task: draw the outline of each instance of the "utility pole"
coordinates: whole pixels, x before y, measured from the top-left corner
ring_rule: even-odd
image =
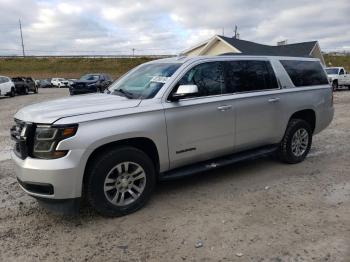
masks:
[[[21,21],[19,18],[19,24],[20,34],[21,38],[22,50],[23,57],[25,57],[25,55],[24,44],[22,30]]]
[[[135,54],[135,50],[137,49],[133,48],[132,49],[132,54],[133,58]]]
[[[223,26],[222,31],[222,35],[225,36],[225,28]]]
[[[237,29],[238,31],[237,25],[235,25],[234,36],[235,39],[237,39]]]

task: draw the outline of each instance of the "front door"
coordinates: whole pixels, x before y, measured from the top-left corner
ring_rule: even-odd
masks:
[[[208,62],[196,66],[189,70],[181,79],[175,87],[173,91],[175,91],[179,85],[197,85],[198,89],[198,93],[192,97],[181,100],[177,102],[165,102],[164,105],[167,128],[170,168],[173,168],[199,161],[205,160],[231,152],[233,149],[233,137],[234,114],[230,96],[222,96],[224,87],[223,66],[222,62]]]

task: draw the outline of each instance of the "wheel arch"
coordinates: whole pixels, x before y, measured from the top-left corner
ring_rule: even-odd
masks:
[[[289,121],[292,119],[301,119],[305,121],[311,126],[312,132],[314,132],[316,127],[316,112],[312,109],[304,109],[293,113],[289,119]]]
[[[137,137],[131,138],[123,139],[107,143],[100,146],[93,150],[89,156],[86,163],[83,178],[83,182],[84,184],[88,172],[92,166],[94,160],[102,153],[117,147],[128,146],[136,148],[142,151],[148,155],[151,159],[154,164],[156,172],[158,173],[160,168],[159,153],[156,144],[152,139],[145,137]]]

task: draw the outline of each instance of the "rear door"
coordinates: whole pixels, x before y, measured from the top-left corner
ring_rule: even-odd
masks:
[[[339,71],[338,84],[339,85],[344,85],[346,84],[345,77],[345,72],[343,68],[342,67]]]
[[[259,60],[235,60],[226,63],[226,81],[227,89],[235,93],[235,98],[233,103],[235,114],[235,150],[241,150],[248,149],[267,144],[275,143],[280,135],[281,126],[279,122],[281,114],[280,109],[281,98],[279,92],[279,87],[272,67],[269,61]]]

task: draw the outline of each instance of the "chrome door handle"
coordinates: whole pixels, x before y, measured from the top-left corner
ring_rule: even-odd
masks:
[[[232,107],[232,105],[223,105],[216,108],[221,111],[225,111],[231,109]]]
[[[278,98],[272,98],[268,99],[269,104],[270,103],[274,103],[279,101],[281,99],[277,97]]]

